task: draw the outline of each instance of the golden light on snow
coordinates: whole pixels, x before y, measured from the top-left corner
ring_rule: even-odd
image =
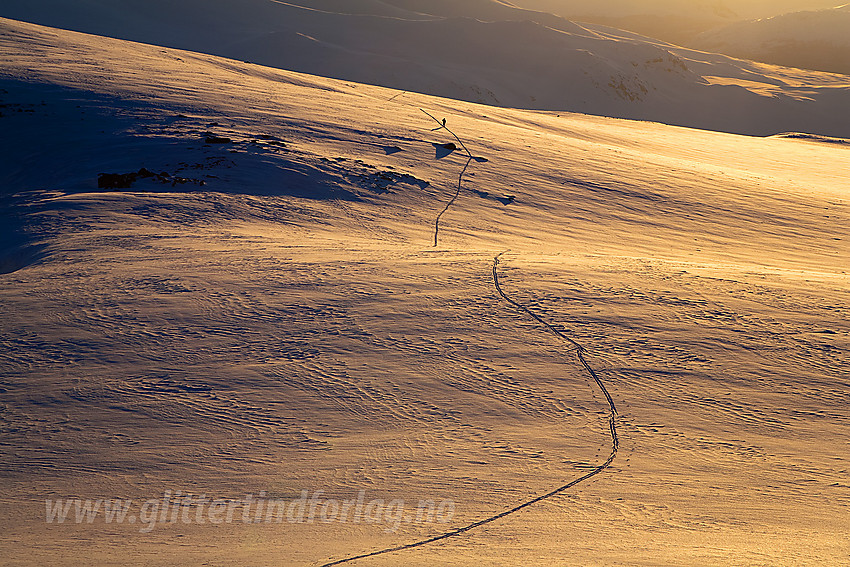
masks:
[[[850,158],[844,100],[847,76],[745,62],[671,46],[657,62],[655,46],[581,28],[564,40],[596,49],[572,54],[589,70],[563,79],[580,87],[559,94],[599,115],[495,106],[267,67],[252,63],[0,19],[0,124],[7,139],[0,176],[0,345],[0,428],[0,549],[16,564],[276,565],[599,565],[841,564],[847,556],[847,489],[848,247]],[[445,68],[423,58],[417,77],[433,72],[433,88],[474,98],[472,67]],[[527,100],[503,69],[488,66],[487,84],[496,98]],[[648,121],[663,115],[675,126]]]

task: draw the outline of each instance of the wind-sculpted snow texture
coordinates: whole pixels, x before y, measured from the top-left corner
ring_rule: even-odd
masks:
[[[611,438],[611,452],[606,460],[586,474],[548,492],[530,499],[499,513],[438,535],[410,543],[365,553],[325,563],[320,567],[330,567],[372,557],[406,551],[454,537],[499,520],[533,505],[557,495],[602,472],[610,466],[615,459],[619,446],[616,424],[616,406],[607,388],[585,358],[585,349],[572,338],[543,319],[525,306],[510,298],[500,286],[498,274],[499,255],[494,258],[492,270],[493,284],[500,297],[533,318],[570,345],[580,363],[604,395],[610,409],[608,422]],[[438,245],[439,219],[455,201],[461,191],[463,176],[469,165],[475,158],[460,138],[447,127],[445,118],[438,129],[445,129],[451,133],[467,154],[467,159],[459,175],[456,193],[438,216],[435,223],[434,246]],[[434,122],[441,123],[433,115],[423,110]]]
[[[840,137],[792,129],[759,138],[594,116],[501,108],[319,77],[199,54],[1,20],[0,123],[5,140],[0,161],[0,549],[17,564],[229,565],[495,565],[838,565],[846,559],[848,380],[850,361],[847,228],[849,148]],[[195,503],[141,522],[140,503],[190,495],[228,503],[274,499],[297,504],[304,491],[323,502],[351,500],[453,503],[453,514],[419,522],[379,515],[341,521],[235,512],[229,521],[212,522]],[[132,499],[135,522],[96,518],[47,523],[46,502],[67,499]]]
[[[494,285],[499,295],[507,302],[529,315],[570,345],[580,363],[592,378],[605,396],[610,409],[608,421],[611,438],[611,452],[607,459],[587,473],[563,485],[502,512],[439,535],[408,544],[358,555],[324,564],[322,567],[329,567],[371,557],[408,550],[447,539],[496,521],[557,495],[601,473],[613,463],[619,448],[619,440],[616,427],[617,410],[613,400],[604,384],[585,358],[585,349],[562,331],[547,322],[523,305],[510,298],[504,291],[499,283],[498,268],[500,254],[494,258],[492,272]]]

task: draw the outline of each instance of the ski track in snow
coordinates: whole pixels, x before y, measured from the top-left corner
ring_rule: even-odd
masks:
[[[611,465],[616,457],[619,449],[619,439],[616,427],[617,410],[614,401],[606,387],[584,356],[585,348],[579,343],[525,306],[513,299],[505,293],[499,281],[498,268],[500,257],[505,253],[501,253],[494,258],[492,272],[493,283],[496,290],[503,299],[521,311],[529,315],[563,340],[570,344],[583,368],[595,382],[605,396],[609,409],[608,424],[611,437],[611,452],[605,461],[586,474],[552,490],[502,512],[438,535],[411,543],[367,553],[321,564],[320,567],[330,567],[376,556],[413,549],[463,534],[474,529],[516,513],[528,507],[557,495],[601,473]]]
[[[419,109],[424,113],[440,125],[436,130],[444,129],[450,133],[458,142],[465,151],[467,155],[467,160],[458,177],[458,181],[456,191],[454,195],[441,211],[435,219],[434,238],[434,247],[438,246],[439,223],[441,218],[457,199],[461,191],[463,178],[468,168],[474,157],[460,138],[451,130],[447,127],[445,119],[441,122],[435,117],[423,109]]]
[[[604,384],[584,356],[585,350],[583,346],[522,304],[510,298],[501,287],[497,270],[502,252],[493,259],[492,278],[495,289],[503,299],[521,311],[527,314],[569,344],[583,367],[605,396],[609,409],[608,421],[611,438],[611,452],[605,461],[586,474],[552,490],[499,513],[444,533],[407,544],[379,550],[324,563],[319,567],[330,567],[372,557],[416,548],[457,536],[515,513],[535,504],[559,494],[578,484],[599,474],[610,466],[616,457],[619,447],[619,441],[616,425],[617,410],[614,401]],[[436,218],[434,232],[434,247],[438,246],[439,226],[440,219],[456,200],[462,188],[463,177],[474,157],[460,138],[446,126],[445,119],[441,122],[427,111],[420,109],[441,126],[435,130],[445,129],[456,139],[467,155],[467,160],[459,174],[456,192]]]
[[[443,215],[452,205],[457,199],[461,190],[463,177],[468,168],[468,167],[472,160],[472,156],[469,156],[460,174],[459,175],[457,187],[456,191],[454,195],[435,219],[434,242],[433,246],[437,247],[438,243],[439,225],[440,220]]]

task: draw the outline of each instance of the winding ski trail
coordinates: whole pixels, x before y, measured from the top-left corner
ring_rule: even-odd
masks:
[[[434,239],[433,247],[437,247],[438,243],[439,225],[441,218],[457,199],[461,191],[463,178],[471,162],[476,159],[462,141],[452,130],[447,127],[445,118],[441,121],[431,114],[420,108],[421,111],[437,123],[439,126],[431,131],[445,130],[451,134],[457,141],[466,153],[467,160],[458,177],[457,188],[455,194],[438,215],[435,220]]]
[[[616,406],[608,390],[595,371],[587,361],[584,355],[585,351],[584,347],[576,341],[543,319],[525,306],[510,298],[503,290],[499,282],[497,269],[502,252],[494,258],[493,271],[493,278],[496,289],[501,297],[545,326],[552,332],[572,345],[580,362],[590,376],[596,383],[606,398],[610,411],[610,423],[613,446],[613,454],[617,451],[619,444],[614,421],[617,414]]]
[[[606,398],[609,408],[608,424],[611,437],[611,451],[607,459],[588,473],[550,491],[499,513],[466,525],[432,537],[406,544],[353,556],[322,564],[319,567],[330,567],[376,556],[413,549],[453,537],[490,523],[520,511],[530,506],[559,494],[599,474],[609,467],[616,457],[619,449],[619,441],[616,425],[617,410],[614,401],[606,387],[584,356],[585,350],[582,345],[525,306],[508,296],[504,291],[499,281],[498,266],[503,252],[494,258],[492,272],[493,282],[496,290],[503,299],[521,311],[529,315],[552,332],[570,344],[583,368],[595,382]]]
[[[457,189],[454,195],[444,208],[438,215],[435,220],[434,239],[433,247],[437,247],[438,243],[439,225],[440,220],[444,213],[453,205],[460,193],[462,186],[462,180],[465,173],[473,158],[469,156],[458,178]]]

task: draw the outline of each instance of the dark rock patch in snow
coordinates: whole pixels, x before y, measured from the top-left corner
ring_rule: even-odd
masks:
[[[448,143],[433,143],[435,150],[435,159],[441,159],[449,155],[458,148],[452,141]]]
[[[400,183],[416,186],[423,188],[428,187],[431,183],[419,179],[412,175],[408,174],[391,171],[378,171],[365,174],[359,176],[362,181],[362,185],[369,189],[379,192],[388,192],[390,187]]]
[[[167,172],[154,173],[143,167],[136,172],[120,174],[110,173],[100,173],[98,179],[98,188],[103,189],[130,189],[137,180],[142,179],[152,179],[163,184],[170,184],[172,187],[191,183],[200,186],[205,186],[204,180],[173,176]]]
[[[233,142],[231,138],[219,136],[212,134],[207,133],[205,136],[205,144],[228,144]]]
[[[777,134],[773,137],[789,139],[798,139],[816,142],[850,146],[850,139],[824,136],[798,132],[788,132]]]

